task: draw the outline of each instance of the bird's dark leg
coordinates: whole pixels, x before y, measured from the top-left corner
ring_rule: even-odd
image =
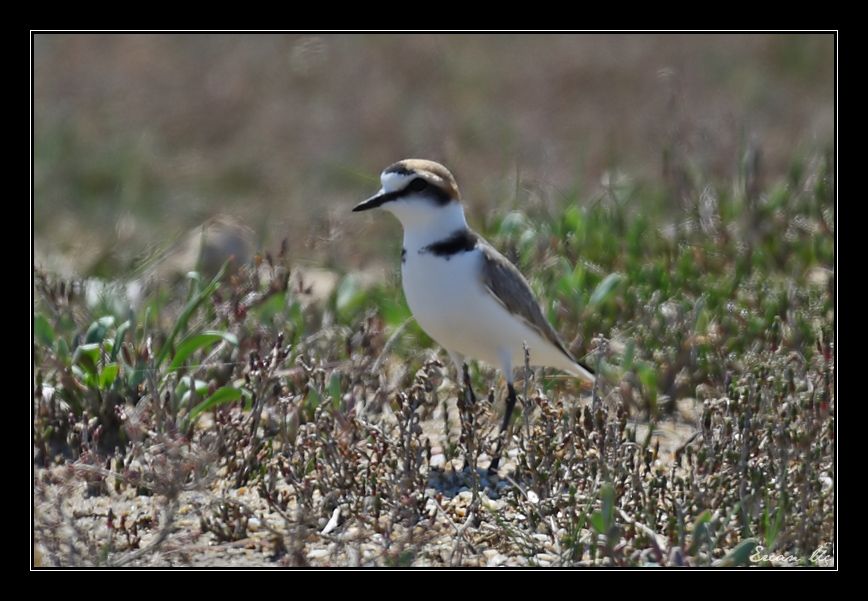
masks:
[[[498,470],[501,456],[503,439],[517,401],[516,393],[512,383],[508,381],[508,395],[505,416],[499,433],[497,447],[488,471],[491,475]]]
[[[462,365],[464,392],[464,407],[459,401],[459,411],[466,411],[467,419],[471,420],[471,424],[475,419],[475,412],[476,398],[472,388],[472,384],[469,373],[468,365],[465,361]],[[470,462],[468,457],[465,458],[463,470],[469,469]]]
[[[465,389],[465,398],[466,402],[470,405],[476,405],[476,398],[472,388],[472,385],[467,364],[466,362],[462,364],[463,377],[463,381]]]

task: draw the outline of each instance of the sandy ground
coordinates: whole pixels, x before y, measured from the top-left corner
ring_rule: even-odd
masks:
[[[37,541],[34,560],[36,566],[64,565],[73,566],[101,564],[152,567],[244,567],[409,565],[418,566],[492,566],[560,565],[559,539],[566,533],[543,528],[528,530],[523,513],[507,502],[501,492],[518,485],[511,477],[516,449],[512,447],[497,477],[489,477],[483,469],[479,471],[481,490],[480,521],[468,520],[468,509],[472,506],[471,477],[459,458],[447,463],[442,448],[444,423],[441,404],[422,425],[423,435],[433,442],[426,494],[426,513],[411,531],[399,524],[388,530],[389,515],[364,524],[336,508],[330,515],[315,516],[304,530],[289,524],[297,508],[292,502],[283,516],[272,510],[254,487],[234,488],[224,468],[205,488],[181,493],[171,526],[167,529],[167,499],[160,495],[138,495],[132,486],[117,492],[110,475],[103,495],[88,495],[88,469],[65,466],[36,470],[35,522],[55,525],[48,531],[63,543],[52,552]],[[660,442],[659,463],[670,464],[675,450],[697,431],[687,420],[695,416],[693,401],[683,401],[675,418],[658,424],[652,436]],[[219,521],[224,507],[245,517],[245,529],[223,541],[203,526],[203,520]],[[636,423],[638,441],[646,437],[648,424]],[[449,419],[452,435],[457,437],[457,419]],[[486,467],[491,458],[482,454],[479,466]],[[449,400],[450,418],[455,414],[454,398]],[[524,490],[525,498],[532,502],[534,491]],[[391,541],[376,530],[391,531]],[[526,544],[516,546],[515,541],[527,538]],[[46,532],[39,530],[37,540]]]

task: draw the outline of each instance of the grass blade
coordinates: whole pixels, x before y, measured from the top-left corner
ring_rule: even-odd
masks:
[[[156,358],[154,365],[158,368],[167,357],[174,344],[175,340],[186,325],[189,319],[199,306],[216,291],[229,263],[227,259],[212,281],[200,292],[191,299],[187,304],[175,324],[165,343],[160,350]]]
[[[219,389],[209,397],[194,407],[187,419],[187,428],[196,421],[203,412],[210,410],[220,405],[237,400],[243,395],[240,389],[229,387],[224,387]]]
[[[188,357],[195,352],[218,341],[223,340],[233,345],[238,345],[237,337],[230,333],[221,331],[209,330],[199,334],[193,335],[184,340],[178,347],[169,368],[170,372],[175,371],[181,368]]]

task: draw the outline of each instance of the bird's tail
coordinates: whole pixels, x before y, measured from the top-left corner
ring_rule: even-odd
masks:
[[[572,374],[586,381],[591,384],[594,384],[596,378],[594,372],[586,364],[579,362],[575,362],[571,370],[569,370]]]

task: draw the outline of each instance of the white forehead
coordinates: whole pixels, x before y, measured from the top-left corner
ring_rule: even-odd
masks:
[[[408,182],[414,176],[411,174],[403,174],[392,172],[383,172],[381,175],[381,183],[384,192],[391,192],[402,189],[405,187]]]

